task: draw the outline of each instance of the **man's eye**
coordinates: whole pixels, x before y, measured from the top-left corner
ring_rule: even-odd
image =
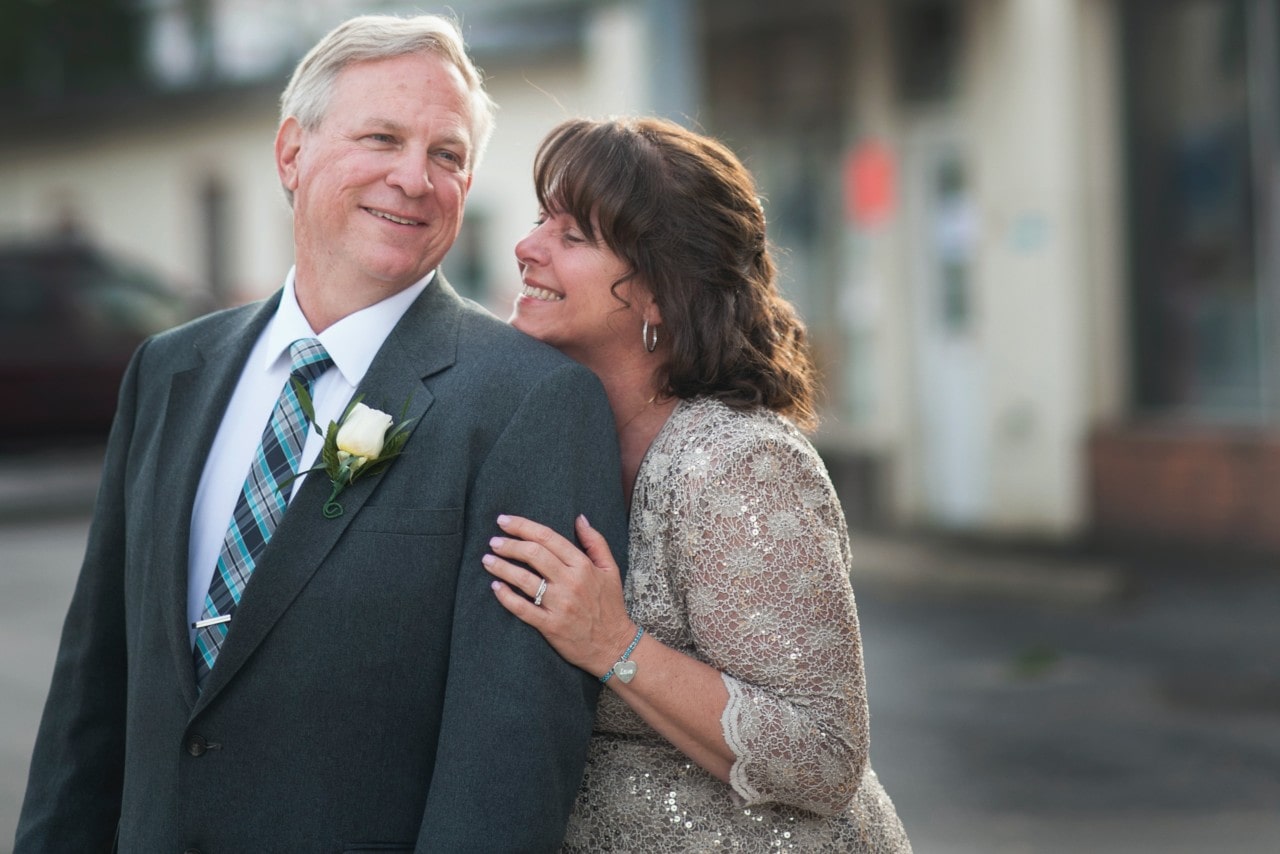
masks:
[[[462,155],[450,150],[441,150],[436,154],[439,158],[457,167],[463,166],[465,161]]]

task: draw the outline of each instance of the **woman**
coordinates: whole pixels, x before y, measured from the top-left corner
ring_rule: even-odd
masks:
[[[868,763],[868,715],[857,616],[848,577],[851,564],[844,518],[825,468],[797,427],[814,425],[814,375],[801,322],[777,290],[762,211],[751,176],[723,145],[662,120],[569,121],[554,129],[538,150],[534,176],[542,216],[515,249],[524,282],[511,322],[595,370],[614,409],[630,506],[629,572],[624,587],[605,540],[580,516],[576,530],[584,551],[535,521],[505,515],[486,561],[499,602],[540,631],[563,657],[605,681],[585,777],[564,844],[567,851],[911,851],[895,810]]]

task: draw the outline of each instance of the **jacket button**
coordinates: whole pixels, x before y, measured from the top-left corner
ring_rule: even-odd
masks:
[[[186,743],[186,749],[189,754],[195,757],[199,757],[205,754],[208,748],[208,744],[202,736],[194,735],[189,738]],[[200,854],[194,849],[192,849],[185,854]]]

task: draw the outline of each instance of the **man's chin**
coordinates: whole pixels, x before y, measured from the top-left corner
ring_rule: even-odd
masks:
[[[434,269],[434,265],[425,267],[418,264],[410,266],[406,265],[388,265],[380,269],[376,268],[372,270],[370,278],[380,283],[380,289],[388,296],[401,292],[419,282]]]

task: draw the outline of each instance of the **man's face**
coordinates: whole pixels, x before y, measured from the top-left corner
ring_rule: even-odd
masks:
[[[458,235],[471,178],[471,110],[465,84],[456,68],[434,55],[416,54],[350,65],[336,77],[326,115],[317,129],[306,131],[291,117],[282,124],[276,143],[277,165],[283,185],[293,191],[298,296],[305,311],[308,303],[344,304],[338,315],[370,305],[406,288],[437,266]]]

